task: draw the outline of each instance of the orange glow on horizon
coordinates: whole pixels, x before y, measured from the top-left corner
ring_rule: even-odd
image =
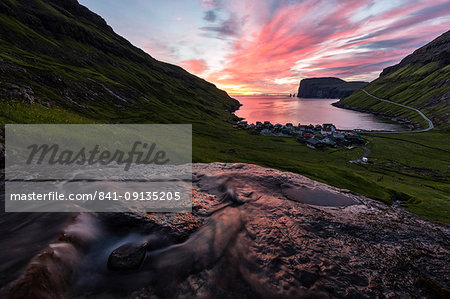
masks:
[[[288,1],[248,0],[230,0],[228,1],[210,1],[215,4],[208,8],[198,7],[200,11],[192,14],[184,10],[183,20],[175,22],[169,21],[164,28],[158,23],[145,32],[153,32],[154,28],[160,28],[159,37],[154,35],[147,38],[136,38],[150,54],[157,53],[155,58],[175,64],[208,81],[230,94],[236,95],[296,93],[301,79],[316,77],[336,77],[346,80],[373,81],[385,67],[394,65],[413,51],[429,42],[450,28],[450,2],[445,0],[388,1],[358,0],[335,1],[317,0]],[[186,1],[195,10],[195,2]],[[173,17],[170,9],[169,16]]]

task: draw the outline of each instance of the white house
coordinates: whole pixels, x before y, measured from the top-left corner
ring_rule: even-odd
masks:
[[[324,135],[334,135],[332,134],[336,131],[336,127],[332,124],[323,124],[323,127],[321,129],[321,134]]]

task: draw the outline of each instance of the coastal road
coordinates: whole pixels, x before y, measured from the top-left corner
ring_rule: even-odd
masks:
[[[380,98],[373,95],[368,92],[364,89],[362,89],[363,92],[367,94],[367,95],[380,101],[386,102],[412,110],[416,111],[422,117],[428,122],[428,127],[424,129],[408,131],[375,131],[370,132],[368,131],[363,133],[416,133],[429,131],[434,128],[434,126],[431,120],[427,117],[419,110],[415,108],[401,104],[385,99]]]
[[[365,151],[363,155],[361,155],[358,159],[354,160],[351,160],[348,162],[352,163],[356,163],[360,164],[364,157],[367,158],[367,157],[370,153],[371,152],[370,149],[364,146],[360,146],[362,147],[358,147],[364,150]],[[366,164],[368,163],[364,163],[362,164]]]
[[[365,150],[364,154],[360,157],[361,161],[363,157],[367,157],[370,153],[370,149],[366,147],[360,147]]]

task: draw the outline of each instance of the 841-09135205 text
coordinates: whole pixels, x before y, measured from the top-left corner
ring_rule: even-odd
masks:
[[[10,200],[13,201],[92,201],[96,200],[103,201],[116,201],[120,200],[133,201],[169,201],[173,200],[178,201],[181,197],[180,191],[165,191],[127,192],[121,193],[113,191],[114,192],[102,192],[96,191],[92,193],[75,193],[65,194],[57,192],[39,193],[34,192],[28,193],[14,193],[10,194]]]

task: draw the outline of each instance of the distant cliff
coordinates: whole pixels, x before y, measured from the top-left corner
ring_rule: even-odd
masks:
[[[309,78],[301,80],[297,96],[303,98],[334,98],[339,99],[344,98],[352,94],[353,92],[362,88],[368,84],[368,82],[357,81],[347,82],[341,79],[333,77],[324,77],[322,78]]]

